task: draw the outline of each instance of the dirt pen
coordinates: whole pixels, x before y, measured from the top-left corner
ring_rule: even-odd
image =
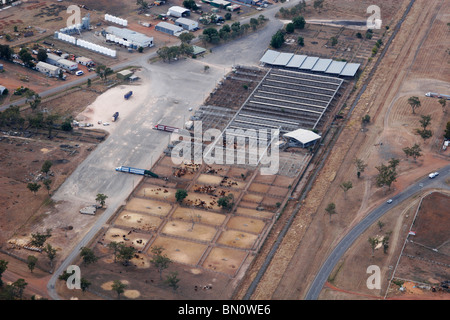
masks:
[[[111,241],[121,242],[136,248],[143,262],[137,259],[136,264],[143,264],[151,258],[153,247],[162,247],[164,252],[173,262],[208,271],[217,272],[231,278],[235,277],[244,263],[256,253],[275,220],[281,203],[285,202],[295,178],[284,176],[264,176],[254,168],[233,167],[224,165],[201,165],[189,164],[174,165],[169,157],[162,156],[151,170],[164,178],[162,179],[147,177],[137,186],[127,202],[113,218],[111,225],[100,241],[104,248]],[[224,209],[219,206],[219,198],[231,196],[232,208]],[[185,189],[188,195],[181,203],[177,202],[175,195],[178,189]]]
[[[443,281],[449,280],[450,276],[450,240],[449,236],[450,222],[448,219],[448,208],[450,205],[450,195],[437,192],[434,192],[423,198],[419,208],[406,243],[401,255],[395,274],[395,279],[406,280],[436,286]]]

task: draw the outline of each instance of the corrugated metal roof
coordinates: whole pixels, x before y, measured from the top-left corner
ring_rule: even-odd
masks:
[[[308,57],[305,55],[294,55],[287,65],[285,66],[290,67],[299,68],[305,60]]]
[[[313,141],[317,140],[321,138],[321,136],[309,130],[302,129],[298,129],[296,130],[285,134],[282,136],[292,138],[302,143],[302,144],[306,144]]]
[[[332,74],[340,74],[344,68],[346,66],[347,62],[339,61],[333,61],[329,66],[325,73]]]
[[[271,50],[267,50],[266,52],[260,60],[260,62],[268,64],[273,64],[273,63],[275,60],[280,54],[280,52],[278,52]]]
[[[120,37],[129,41],[141,43],[144,43],[149,41],[153,41],[153,37],[149,37],[141,33],[125,28],[120,28],[112,26],[108,26],[106,29],[106,32],[110,33],[118,37]]]
[[[340,74],[342,76],[355,76],[360,66],[360,64],[354,63],[347,63]]]
[[[290,60],[291,60],[294,55],[295,54],[289,53],[280,53],[280,54],[275,60],[273,63],[274,65],[285,66],[287,65]]]
[[[325,72],[332,62],[334,60],[330,59],[319,59],[312,69],[311,69],[312,71]]]
[[[175,20],[176,23],[180,23],[190,25],[195,24],[193,25],[199,24],[196,21],[182,17]]]
[[[307,57],[303,63],[300,67],[300,69],[307,70],[311,70],[317,62],[320,59],[317,57]]]
[[[178,32],[183,31],[183,28],[179,26],[169,23],[165,22],[161,22],[156,25],[156,26],[171,30],[174,32]]]

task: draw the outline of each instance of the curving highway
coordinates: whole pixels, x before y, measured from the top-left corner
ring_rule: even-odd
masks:
[[[439,175],[432,180],[428,176],[420,180],[392,198],[393,202],[390,204],[386,203],[386,202],[372,211],[341,240],[323,264],[320,269],[310,287],[304,299],[307,300],[317,300],[323,287],[329,276],[339,261],[356,239],[358,239],[367,228],[377,221],[394,206],[410,198],[422,190],[432,188],[440,188],[450,190],[450,186],[444,182],[446,179],[450,178],[450,165],[449,165],[439,170]]]

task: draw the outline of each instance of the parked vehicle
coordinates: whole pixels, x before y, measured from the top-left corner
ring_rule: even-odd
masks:
[[[151,171],[149,170],[142,169],[125,166],[120,166],[115,169],[116,171],[121,172],[131,173],[141,175],[147,176],[151,176],[157,178],[159,178],[159,176]]]
[[[167,126],[162,124],[158,124],[156,125],[155,125],[154,129],[162,131],[171,132],[178,132],[179,128],[174,128],[176,127]]]
[[[117,119],[119,116],[119,112],[115,112],[112,117],[112,122],[118,121],[117,120]]]
[[[133,92],[131,91],[130,91],[124,95],[124,98],[127,100],[130,98]]]
[[[434,172],[429,174],[429,178],[432,178],[430,179],[434,178],[439,175],[439,172]]]

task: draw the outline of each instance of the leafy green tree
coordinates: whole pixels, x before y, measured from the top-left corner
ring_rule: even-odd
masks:
[[[207,28],[203,30],[203,36],[205,36],[206,42],[215,44],[219,42],[220,40],[219,34],[217,30],[216,29],[211,27],[212,28]]]
[[[31,273],[33,272],[33,270],[35,267],[38,260],[35,256],[31,255],[30,254],[27,258],[27,265]]]
[[[422,152],[422,150],[420,146],[421,145],[415,144],[411,147],[406,147],[402,149],[407,157],[411,156],[414,160],[415,162],[418,157],[422,156],[421,150]]]
[[[374,251],[379,242],[377,238],[374,238],[370,237],[369,236],[368,241],[372,250],[372,256],[374,256]]]
[[[233,15],[229,12],[224,15],[225,20],[231,20],[232,16]]]
[[[84,264],[89,265],[87,264],[91,264],[97,262],[98,258],[99,257],[96,257],[92,249],[86,247],[82,247],[81,250],[80,256],[82,257]]]
[[[421,120],[419,120],[419,122],[424,130],[426,130],[426,128],[430,125],[431,121],[431,115],[421,115]]]
[[[43,183],[46,188],[48,192],[48,195],[50,195],[50,192],[52,180],[50,179],[47,179],[43,180]]]
[[[334,45],[338,44],[338,39],[335,37],[331,37],[330,41],[331,39],[331,46],[336,46]]]
[[[292,19],[292,22],[296,30],[297,29],[304,29],[306,24],[306,21],[303,16],[297,16]]]
[[[198,8],[198,7],[194,0],[184,0],[182,3],[184,7],[193,11],[197,10]]]
[[[45,234],[42,234],[38,232],[33,234],[31,234],[31,239],[30,243],[32,247],[33,246],[39,248],[43,247],[47,239],[51,237],[51,229],[47,229]]]
[[[47,255],[48,258],[50,262],[50,265],[53,269],[53,261],[56,257],[56,249],[54,248],[49,244],[47,244],[47,245],[43,250]]]
[[[170,288],[171,286],[174,291],[178,289],[179,286],[178,283],[180,280],[178,277],[178,272],[174,271],[176,272],[172,272],[167,276],[165,281],[168,285]]]
[[[107,195],[100,193],[98,193],[95,200],[99,203],[102,208],[105,204],[105,202],[108,197]]]
[[[2,275],[7,269],[8,261],[4,260],[0,260],[0,287],[2,287],[3,286]]]
[[[444,136],[445,139],[450,140],[450,122],[447,122],[445,131]]]
[[[441,105],[445,113],[446,101],[446,99],[441,98],[441,99],[438,100],[438,101]]]
[[[231,193],[226,196],[219,198],[217,202],[218,206],[224,209],[226,209],[230,210],[233,206],[234,205],[233,200],[233,193],[232,195]]]
[[[38,51],[37,58],[40,62],[41,61],[45,62],[47,60],[48,56],[47,51],[43,49],[39,49]]]
[[[359,179],[361,173],[364,172],[364,171],[367,166],[367,164],[361,159],[357,158],[354,160],[354,164],[357,170],[357,175]]]
[[[42,172],[46,174],[48,174],[48,173],[53,164],[52,161],[48,160],[44,161],[44,162],[42,166],[41,171]]]
[[[37,183],[28,183],[27,186],[28,189],[36,195],[38,191],[41,187],[41,185]]]
[[[182,43],[186,43],[189,44],[195,37],[196,36],[192,33],[190,32],[186,32],[179,35],[179,38]]]
[[[153,265],[158,271],[160,275],[160,279],[162,280],[162,271],[168,268],[169,264],[173,261],[165,255],[162,254],[163,248],[158,246],[156,246],[151,249],[151,253],[154,255],[152,259],[151,258],[151,262]]]
[[[315,0],[313,4],[314,9],[319,9],[323,8],[324,0]]]
[[[126,267],[129,263],[129,262],[134,256],[136,252],[136,250],[134,247],[130,246],[121,245],[119,248],[118,255],[117,253],[117,257]]]
[[[330,223],[331,221],[331,217],[333,214],[337,214],[336,210],[336,206],[335,203],[331,202],[332,203],[329,203],[325,209],[325,211],[329,214],[330,218]]]
[[[120,299],[120,296],[124,291],[127,286],[120,281],[118,280],[113,281],[112,290],[116,292],[118,295],[118,299]]]
[[[117,256],[118,253],[120,249],[122,244],[119,243],[115,241],[113,241],[108,244],[108,248],[112,250],[113,252],[114,259],[114,263],[116,262]]]
[[[277,49],[281,47],[285,41],[284,34],[281,30],[279,30],[272,36],[270,44],[273,48]]]
[[[91,282],[86,279],[82,277],[80,280],[80,287],[83,293],[88,289],[91,284]]]
[[[392,183],[396,181],[397,176],[396,167],[398,164],[398,160],[396,159],[391,159],[389,165],[386,165],[382,164],[375,169],[377,169],[379,173],[376,178],[376,184],[379,188],[380,187],[388,186],[389,190],[390,190]]]
[[[20,278],[11,284],[11,288],[13,293],[13,296],[19,298],[17,299],[22,299],[23,293],[28,283],[22,278]]]
[[[68,117],[67,119],[65,119],[61,125],[61,129],[64,131],[68,132],[73,130],[72,123],[71,125],[71,121]]]
[[[37,93],[33,95],[33,99],[30,101],[28,101],[29,104],[32,110],[36,110],[39,105],[40,105],[41,101],[41,97]]]
[[[297,39],[297,43],[299,46],[303,46],[305,45],[304,42],[304,38],[301,36],[300,35]]]
[[[184,189],[178,189],[175,194],[175,199],[176,197],[177,202],[181,203],[188,195],[187,191]]]
[[[413,96],[408,99],[408,103],[411,107],[412,109],[412,113],[415,114],[415,109],[421,106],[421,104],[420,100],[417,96]]]
[[[259,24],[259,23],[258,19],[252,18],[250,20],[250,24],[253,30],[256,30]]]
[[[294,32],[295,30],[294,24],[292,23],[288,23],[286,26],[286,33],[290,34]]]
[[[382,231],[382,227],[383,228],[385,224],[380,220],[377,222],[378,228],[379,226],[380,231]]]
[[[342,183],[341,182],[340,187],[344,192],[345,198],[346,196],[347,191],[351,189],[352,188],[353,188],[352,182],[351,181],[347,181]]]

